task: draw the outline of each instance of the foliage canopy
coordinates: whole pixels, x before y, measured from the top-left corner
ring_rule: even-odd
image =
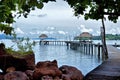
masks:
[[[67,1],[69,5],[73,8],[75,12],[75,16],[84,15],[84,16],[86,20],[89,19],[93,19],[97,20],[105,18],[105,16],[106,14],[109,20],[114,22],[115,23],[116,23],[118,18],[120,15],[120,0],[64,0]]]
[[[73,8],[75,13],[75,16],[85,15],[84,16],[86,20],[89,19],[93,19],[97,20],[105,18],[105,15],[109,15],[107,16],[109,20],[114,22],[116,23],[118,19],[118,18],[120,15],[120,0],[63,0],[69,3],[68,4],[72,7],[70,8]],[[55,0],[0,0],[0,31],[1,31],[7,34],[11,34],[11,32],[13,29],[10,24],[11,24],[16,21],[13,19],[16,17],[20,17],[22,15],[27,18],[27,16],[30,12],[31,10],[35,10],[37,8],[42,9],[44,5],[43,3],[46,3],[50,1],[57,1]]]

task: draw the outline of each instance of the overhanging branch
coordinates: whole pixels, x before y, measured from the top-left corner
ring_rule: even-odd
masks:
[[[116,16],[114,15],[119,16],[120,16],[120,12],[116,13],[114,13],[104,12],[103,14],[107,15],[111,15]]]

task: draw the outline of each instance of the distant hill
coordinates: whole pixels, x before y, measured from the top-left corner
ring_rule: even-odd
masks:
[[[0,34],[0,39],[9,39],[14,38],[12,36],[4,34]]]
[[[120,34],[106,34],[106,40],[120,40]],[[101,40],[101,36],[94,36],[93,35],[92,40]]]
[[[120,40],[120,34],[106,34],[106,40]],[[93,36],[93,40],[100,40],[101,38],[101,36]]]

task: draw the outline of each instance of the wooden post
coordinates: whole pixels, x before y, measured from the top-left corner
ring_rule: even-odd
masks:
[[[100,43],[98,43],[98,58],[100,58]]]
[[[90,55],[90,51],[91,43],[89,43],[89,53]]]
[[[91,53],[93,56],[93,44],[91,44]]]
[[[86,46],[86,55],[88,53],[87,48],[88,50],[88,44],[86,43],[85,42]]]
[[[84,47],[83,43],[81,43],[82,45],[82,53],[84,53]]]
[[[85,43],[83,43],[84,45],[84,54],[85,52]]]
[[[96,55],[96,43],[94,46],[94,52]]]
[[[83,54],[83,44],[81,42],[81,51]]]

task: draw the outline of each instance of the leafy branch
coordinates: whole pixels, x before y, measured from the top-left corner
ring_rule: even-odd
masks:
[[[33,53],[33,49],[32,49],[34,45],[35,47],[36,43],[35,41],[30,41],[30,39],[28,38],[17,38],[16,34],[13,34],[14,38],[11,40],[16,44],[14,45],[13,45],[10,47],[6,49],[9,54],[19,54],[24,55]],[[16,45],[17,46],[17,50],[15,50],[12,48]]]

